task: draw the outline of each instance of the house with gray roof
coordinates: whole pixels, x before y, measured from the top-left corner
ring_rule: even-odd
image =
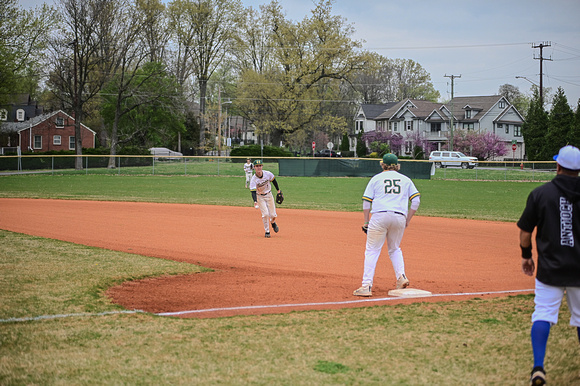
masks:
[[[406,138],[406,143],[400,154],[404,156],[411,155],[414,145],[412,137],[419,135],[431,143],[433,149],[440,150],[449,145],[453,130],[461,129],[482,132],[491,132],[497,135],[510,150],[505,158],[523,159],[525,155],[525,147],[521,129],[524,119],[514,106],[502,95],[486,96],[455,97],[447,104],[426,101],[407,99],[399,102],[382,105],[371,105],[374,112],[380,111],[382,106],[382,112],[372,118],[360,115],[360,111],[364,111],[364,105],[359,109],[359,113],[355,118],[355,132],[363,127],[365,134],[371,131],[397,133]],[[510,151],[515,142],[516,150]],[[371,120],[374,122],[360,122],[364,120]]]

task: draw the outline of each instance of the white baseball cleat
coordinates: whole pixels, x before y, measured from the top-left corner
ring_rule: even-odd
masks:
[[[372,290],[371,292],[372,286],[368,285],[364,285],[362,286],[353,292],[353,295],[356,296],[361,296],[368,297],[372,296]]]
[[[397,289],[401,289],[406,288],[408,287],[410,283],[405,274],[403,274],[397,279],[396,288]]]

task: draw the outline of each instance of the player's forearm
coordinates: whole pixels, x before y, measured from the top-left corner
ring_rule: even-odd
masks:
[[[254,202],[257,202],[257,195],[256,191],[251,191],[252,198]]]
[[[370,213],[371,209],[369,208],[365,208],[363,209],[364,223],[367,224],[368,224],[370,219]]]
[[[406,220],[406,225],[407,227],[410,223],[412,218],[416,212],[416,209],[409,208]]]
[[[533,233],[521,230],[520,231],[520,246],[526,248],[531,246],[532,240],[532,234]]]
[[[277,182],[275,178],[271,181],[274,186],[277,192],[278,191],[280,190]]]

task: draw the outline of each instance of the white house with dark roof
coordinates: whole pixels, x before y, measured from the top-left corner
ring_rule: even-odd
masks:
[[[359,114],[355,118],[356,123],[355,132],[361,128],[367,133],[372,131],[398,133],[406,137],[418,133],[434,145],[434,149],[441,149],[443,145],[448,144],[451,136],[451,120],[455,129],[474,130],[484,132],[491,132],[499,136],[511,151],[512,143],[516,143],[516,152],[509,151],[505,158],[512,158],[523,159],[525,152],[525,147],[521,129],[524,119],[514,106],[504,97],[499,95],[487,96],[455,97],[447,104],[426,101],[407,99],[399,102],[382,105],[370,105],[375,112],[383,110],[380,114],[368,119],[375,122],[360,122],[363,118],[360,112],[365,111],[364,104],[359,110]],[[411,155],[413,144],[409,139],[401,155]]]

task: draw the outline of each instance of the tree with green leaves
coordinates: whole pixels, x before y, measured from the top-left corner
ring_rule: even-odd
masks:
[[[518,111],[522,116],[526,116],[530,103],[530,98],[523,94],[519,89],[519,88],[510,84],[504,84],[499,87],[498,94],[504,96]]]
[[[570,133],[572,132],[574,119],[574,114],[568,102],[563,89],[559,87],[552,101],[552,107],[548,116],[548,130],[544,147],[544,155],[545,159],[550,159],[553,155],[557,154],[560,148],[568,144]]]
[[[54,10],[46,5],[32,10],[24,10],[18,7],[18,0],[0,0],[0,104],[9,102],[12,95],[22,93],[28,94],[33,98],[37,97],[39,81],[42,75],[41,63],[50,33],[54,24]]]
[[[109,167],[115,167],[114,161],[115,149],[119,146],[125,146],[130,145],[149,148],[159,146],[176,148],[178,133],[184,132],[184,109],[181,105],[180,88],[175,79],[166,72],[162,64],[150,62],[139,69],[129,74],[118,73],[103,89],[102,95],[103,101],[103,109],[102,114],[111,139],[111,157],[109,161]],[[121,80],[124,75],[128,80]]]
[[[369,53],[370,59],[365,67],[358,72],[352,82],[355,88],[359,93],[363,103],[372,104],[377,104],[403,100],[408,98],[435,102],[440,98],[440,94],[434,87],[427,71],[419,64],[409,59],[390,59],[382,56],[376,53]]]
[[[547,113],[544,109],[539,96],[539,90],[535,90],[532,98],[530,102],[530,106],[525,121],[522,125],[522,134],[524,138],[526,149],[526,155],[529,161],[535,161],[546,160],[544,153],[544,147],[546,140],[546,136],[548,132],[549,122]]]
[[[253,122],[259,135],[268,136],[273,144],[292,136],[297,130],[322,130],[331,137],[338,135],[337,140],[341,137],[347,126],[346,120],[330,119],[329,105],[341,99],[341,83],[364,65],[364,56],[359,53],[360,43],[352,40],[353,29],[342,17],[332,15],[332,2],[321,0],[312,11],[312,15],[297,23],[287,20],[277,2],[273,1],[270,5],[261,9],[267,14],[261,20],[271,23],[269,28],[260,30],[254,35],[268,42],[271,52],[264,66],[255,65],[253,61],[238,59],[242,63],[251,63],[249,67],[241,69],[236,105],[244,116]]]
[[[574,115],[574,117],[572,129],[568,137],[568,142],[569,144],[580,148],[580,98],[577,103]]]

